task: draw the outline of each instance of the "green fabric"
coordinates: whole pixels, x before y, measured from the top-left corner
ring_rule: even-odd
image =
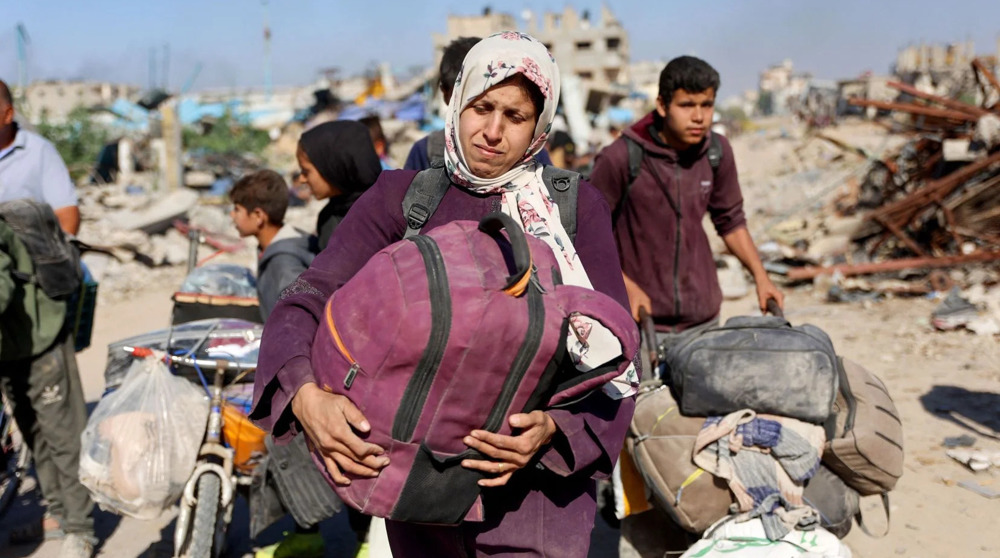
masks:
[[[35,283],[16,277],[15,272],[22,277],[33,275],[34,268],[30,255],[8,224],[0,220],[0,361],[11,361],[37,356],[52,346],[63,327],[66,314],[66,302],[50,299]]]

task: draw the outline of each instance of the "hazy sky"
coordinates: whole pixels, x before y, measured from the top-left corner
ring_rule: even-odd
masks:
[[[867,70],[886,72],[900,48],[913,43],[974,40],[979,54],[996,53],[1000,28],[1000,0],[830,0],[824,1],[724,0],[608,0],[608,4],[630,34],[632,60],[665,60],[681,54],[695,54],[713,63],[722,75],[722,98],[755,86],[760,69],[790,57],[798,68],[824,78],[850,77]],[[23,23],[28,32],[29,79],[81,78],[149,84],[149,50],[155,47],[159,61],[165,44],[169,44],[169,86],[179,89],[199,61],[204,66],[194,88],[263,84],[263,9],[259,0],[0,0],[0,77],[14,83],[17,78],[16,23]],[[271,0],[268,9],[272,34],[273,77],[276,85],[312,83],[319,68],[337,66],[349,73],[361,71],[373,61],[389,61],[397,71],[431,62],[431,32],[444,32],[447,14],[477,14],[486,4],[458,0]],[[567,2],[560,0],[491,3],[495,11],[560,11]],[[589,9],[595,18],[600,12],[600,1],[582,0],[568,3],[580,10]]]

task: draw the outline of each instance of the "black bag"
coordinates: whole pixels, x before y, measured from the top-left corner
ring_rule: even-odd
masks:
[[[49,298],[64,300],[79,291],[83,277],[80,261],[80,250],[62,229],[52,208],[47,204],[28,199],[19,199],[0,204],[0,218],[6,222],[25,246],[34,264],[34,275],[21,278],[37,284]]]
[[[747,408],[763,413],[784,416],[816,424],[823,424],[829,419],[838,388],[838,371],[837,358],[830,338],[819,328],[807,324],[793,327],[783,318],[771,316],[730,318],[723,326],[712,328],[670,349],[666,357],[672,389],[683,414],[691,416],[707,416],[724,415]]]
[[[825,466],[821,466],[807,483],[804,490],[803,497],[804,502],[818,511],[822,526],[842,540],[850,531],[856,516],[860,517],[860,497],[856,491],[844,483],[842,479]]]

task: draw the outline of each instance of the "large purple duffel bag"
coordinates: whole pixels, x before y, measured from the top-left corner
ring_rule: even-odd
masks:
[[[386,449],[390,463],[377,478],[352,477],[350,486],[333,486],[344,501],[364,513],[396,520],[435,524],[451,524],[482,519],[482,505],[476,505],[483,473],[462,468],[461,460],[486,458],[461,442],[474,428],[511,435],[507,418],[512,414],[568,404],[587,396],[626,370],[638,347],[638,331],[627,310],[610,297],[590,289],[560,284],[558,263],[545,242],[525,235],[511,218],[495,212],[478,223],[459,220],[396,243],[379,252],[329,300],[312,348],[312,361],[319,386],[350,398],[365,415],[373,429],[366,439]],[[575,314],[590,316],[608,328],[622,344],[621,356],[590,372],[579,372],[567,356],[567,339]],[[333,485],[318,456],[313,458]]]

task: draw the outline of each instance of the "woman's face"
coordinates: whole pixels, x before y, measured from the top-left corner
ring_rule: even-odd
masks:
[[[494,178],[504,174],[523,158],[533,138],[537,116],[532,100],[522,86],[510,83],[502,83],[488,90],[461,111],[458,134],[466,164],[475,176],[482,178]]]
[[[314,196],[319,200],[326,199],[341,194],[341,190],[335,186],[328,183],[317,170],[301,147],[297,147],[296,156],[300,169],[298,183],[307,185]]]

